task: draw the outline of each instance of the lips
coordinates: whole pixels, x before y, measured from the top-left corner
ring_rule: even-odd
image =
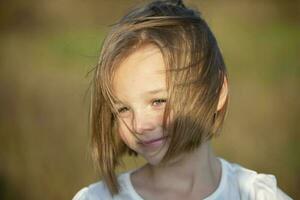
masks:
[[[165,137],[162,137],[155,139],[144,141],[141,142],[141,144],[148,145],[150,145],[162,140],[163,140],[167,138],[167,136],[163,136]]]

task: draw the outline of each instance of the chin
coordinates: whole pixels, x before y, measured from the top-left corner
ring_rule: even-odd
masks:
[[[147,164],[149,164],[153,166],[156,166],[160,164],[162,159],[163,159],[164,155],[166,154],[167,148],[163,147],[163,148],[149,154],[145,153],[140,155],[149,163]]]

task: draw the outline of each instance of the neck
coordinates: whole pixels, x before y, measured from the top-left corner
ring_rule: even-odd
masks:
[[[214,154],[211,147],[210,142],[202,143],[201,146],[192,153],[183,154],[176,162],[176,164],[167,165],[162,167],[163,166],[153,166],[149,164],[145,165],[145,170],[149,177],[149,179],[155,187],[165,190],[170,191],[178,191],[183,194],[190,195],[194,194],[199,197],[200,196],[205,197],[212,193],[217,187],[219,183],[221,175],[221,165],[219,161]]]

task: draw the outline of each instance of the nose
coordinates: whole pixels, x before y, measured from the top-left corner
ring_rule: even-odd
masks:
[[[147,132],[151,131],[155,129],[155,117],[150,115],[149,113],[141,112],[136,112],[134,113],[133,124],[133,128],[135,132],[139,134],[143,134]]]

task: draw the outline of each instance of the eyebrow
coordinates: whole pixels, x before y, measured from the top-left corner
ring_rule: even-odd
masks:
[[[161,92],[165,92],[167,90],[165,89],[154,89],[156,90],[152,90],[145,92],[146,96],[148,94],[153,94],[151,95],[156,94]]]

